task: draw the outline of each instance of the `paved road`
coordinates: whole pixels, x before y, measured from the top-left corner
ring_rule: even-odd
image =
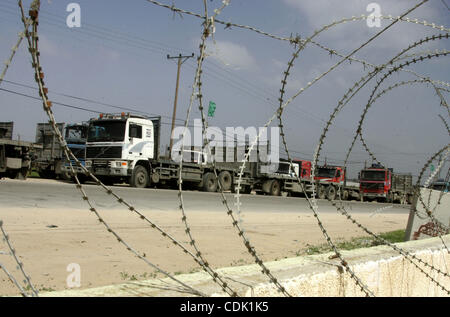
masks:
[[[87,208],[87,204],[83,202],[80,193],[73,184],[54,180],[30,179],[25,181],[2,179],[0,183],[0,204],[2,208],[67,208],[82,209]],[[122,186],[114,186],[113,189],[116,193],[139,209],[144,210],[167,211],[178,211],[179,202],[176,190],[156,189],[139,189]],[[242,208],[243,212],[272,212],[277,211],[288,212],[310,212],[307,201],[303,198],[263,196],[251,194],[241,196]],[[224,211],[225,209],[220,199],[220,193],[208,193],[193,191],[186,191],[183,195],[187,210],[198,211]],[[111,196],[106,195],[103,190],[94,185],[88,184],[84,186],[90,199],[94,202],[96,206],[105,209],[124,209],[113,200]],[[345,203],[352,213],[371,213],[376,210],[391,205],[380,203],[372,203],[351,201]],[[393,214],[405,214],[409,212],[409,206],[395,205],[393,207],[384,209],[378,212]],[[337,211],[327,200],[318,200],[319,210],[323,214]],[[233,194],[225,194],[230,205],[235,210]]]

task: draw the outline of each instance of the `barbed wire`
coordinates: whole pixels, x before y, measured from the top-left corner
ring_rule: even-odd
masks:
[[[0,267],[2,270],[7,276],[10,280],[17,288],[20,292],[20,294],[24,297],[29,297],[29,296],[22,287],[17,281],[13,275],[8,271],[4,265],[0,262]]]
[[[193,16],[202,20],[202,32],[196,69],[182,136],[183,140],[188,130],[190,115],[196,99],[201,116],[203,133],[208,129],[208,120],[204,112],[202,89],[202,71],[203,63],[206,58],[206,40],[216,33],[216,24],[225,25],[225,30],[234,27],[249,30],[275,40],[286,41],[293,45],[294,51],[282,78],[278,108],[263,127],[268,128],[272,122],[277,119],[283,146],[291,166],[293,164],[284,130],[283,117],[284,110],[298,97],[315,84],[346,62],[354,61],[372,69],[352,86],[338,102],[325,125],[314,152],[310,178],[314,180],[318,162],[327,134],[337,115],[359,92],[375,78],[385,72],[372,91],[365,107],[344,162],[345,168],[358,136],[366,151],[374,161],[380,163],[370,149],[363,137],[362,128],[368,110],[376,100],[391,90],[404,86],[415,84],[431,84],[444,107],[449,111],[447,103],[441,92],[448,92],[449,83],[429,78],[406,68],[413,64],[449,55],[449,50],[422,51],[406,54],[410,50],[431,41],[448,39],[450,29],[406,16],[427,2],[423,0],[397,17],[383,16],[379,17],[392,22],[349,53],[343,54],[313,40],[320,34],[346,22],[363,20],[369,17],[364,15],[334,21],[313,32],[311,36],[304,39],[299,36],[281,37],[253,27],[224,21],[216,18],[230,4],[230,0],[223,0],[221,6],[213,10],[214,14],[209,15],[207,1],[203,0],[204,14],[200,14],[151,0],[146,1],[168,9],[175,13]],[[190,251],[174,238],[105,185],[78,160],[68,147],[56,124],[55,118],[51,108],[53,103],[47,98],[48,91],[44,83],[44,75],[40,62],[40,53],[38,47],[38,21],[40,0],[33,0],[30,9],[30,19],[26,19],[21,1],[19,0],[24,31],[13,48],[12,53],[0,78],[1,83],[17,49],[24,37],[27,39],[33,67],[44,109],[51,125],[63,149],[77,188],[88,205],[89,209],[112,235],[134,255],[191,293],[200,296],[206,295],[181,281],[148,260],[121,238],[101,216],[87,195],[74,168],[72,161],[101,188],[118,203],[126,207],[195,261],[227,295],[239,296],[209,264],[195,239],[187,216],[183,193],[183,159],[178,166],[178,196],[180,204],[181,220],[194,253]],[[400,21],[417,24],[447,32],[422,39],[410,45],[384,64],[376,65],[355,57],[357,53]],[[265,265],[247,236],[242,224],[241,192],[244,188],[243,182],[244,170],[251,154],[261,137],[263,128],[251,143],[241,162],[233,187],[236,212],[229,205],[217,167],[215,157],[212,163],[212,174],[220,192],[220,199],[237,232],[248,252],[262,269],[262,273],[271,281],[284,296],[291,296],[280,282]],[[287,81],[300,54],[310,43],[332,55],[341,57],[340,61],[312,80],[285,101]],[[341,253],[322,221],[316,197],[318,183],[311,182],[312,195],[307,192],[304,182],[294,169],[295,178],[301,189],[323,235],[343,267],[365,296],[375,296],[369,288],[356,274]],[[418,263],[447,278],[448,274],[419,258],[413,254],[391,243],[377,235],[357,221],[344,209],[342,198],[342,187],[338,186],[338,202],[328,199],[338,212],[362,230],[401,254],[429,279],[444,291],[450,293],[440,282],[417,264]],[[393,74],[401,71],[412,74],[419,79],[400,81],[378,92],[383,82]],[[425,209],[428,217],[436,224],[440,224],[433,214],[437,206],[430,208],[430,197],[425,204],[419,189],[419,200]],[[429,159],[419,174],[419,183],[428,165],[446,149],[446,158],[449,152],[448,145]],[[427,187],[444,165],[445,158],[440,160],[438,168],[425,183]],[[210,142],[205,132],[202,149],[211,154]],[[14,279],[1,263],[0,266],[14,284]],[[449,133],[449,128],[445,118],[439,115]],[[440,238],[448,253],[448,248],[439,232]],[[392,206],[376,209],[373,214]],[[22,269],[30,286],[30,280]],[[186,150],[182,146],[181,154]],[[19,291],[24,291],[18,284]],[[31,24],[32,32],[28,31]],[[441,193],[438,203],[442,197]]]
[[[24,278],[25,278],[23,282],[30,288],[33,297],[37,297],[38,293],[31,282],[30,276],[26,274],[22,263],[17,256],[16,251],[13,247],[9,237],[5,230],[3,226],[3,222],[4,221],[0,220],[0,231],[2,235],[4,241],[9,249],[9,253],[14,260],[17,265],[17,269],[21,272]],[[2,268],[7,275],[10,279],[19,289],[24,296],[28,296],[26,292],[23,289],[6,269],[2,264]]]
[[[52,103],[48,100],[47,95],[48,89],[44,87],[43,77],[44,77],[40,64],[39,59],[40,54],[37,47],[38,38],[37,33],[38,17],[40,4],[40,0],[34,0],[30,7],[30,17],[33,22],[33,32],[30,34],[27,30],[25,34],[28,40],[30,51],[33,63],[32,65],[35,71],[35,79],[38,84],[43,104],[44,110],[48,116],[51,125],[64,151],[65,156],[70,164],[71,172],[76,180],[76,186],[80,191],[84,200],[89,206],[89,210],[95,214],[101,224],[105,226],[108,232],[115,236],[119,243],[123,244],[127,250],[164,275],[181,285],[194,294],[204,296],[203,293],[180,281],[176,278],[163,270],[146,259],[145,254],[141,255],[135,250],[108,225],[91,203],[82,186],[78,179],[77,174],[73,168],[71,158],[75,161],[75,163],[87,173],[95,182],[106,190],[108,194],[112,195],[120,202],[126,204],[129,210],[136,212],[143,220],[147,220],[152,226],[152,228],[157,228],[163,236],[168,237],[179,246],[182,245],[172,238],[164,231],[148,220],[144,215],[139,213],[135,208],[128,204],[121,198],[115,194],[83,166],[68,147],[58,128],[53,114],[51,108]],[[22,20],[25,21],[25,16],[21,0],[19,3],[22,13]]]
[[[0,75],[0,85],[1,85],[9,68],[10,64],[11,64],[16,53],[19,48],[21,43],[25,37],[25,33],[28,29],[30,25],[30,20],[26,20],[25,25],[25,31],[19,33],[18,35],[18,39],[15,45],[12,47],[10,57],[5,61],[5,65]]]

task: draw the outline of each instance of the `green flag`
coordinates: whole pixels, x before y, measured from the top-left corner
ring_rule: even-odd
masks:
[[[430,168],[431,172],[434,172],[435,168],[436,167],[432,164],[431,163]]]
[[[215,112],[216,108],[216,104],[213,102],[211,101],[209,102],[208,117],[214,117]]]

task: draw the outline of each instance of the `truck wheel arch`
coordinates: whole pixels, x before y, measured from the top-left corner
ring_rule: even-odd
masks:
[[[135,165],[129,182],[131,186],[139,188],[145,188],[149,186],[151,181],[150,174],[150,165],[148,162],[140,161],[135,164]]]

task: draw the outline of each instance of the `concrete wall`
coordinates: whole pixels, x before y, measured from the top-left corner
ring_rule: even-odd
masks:
[[[443,290],[406,259],[390,247],[386,246],[375,247],[341,252],[359,278],[363,281],[376,296],[390,297],[407,296],[449,296],[448,292]],[[286,288],[291,295],[312,297],[325,296],[365,296],[348,274],[339,269],[339,261],[329,259],[330,254],[290,258],[265,264]],[[43,296],[190,296],[182,291],[170,279],[158,280],[139,281],[122,284],[82,290],[71,290],[41,294]],[[277,289],[269,282],[267,277],[261,274],[261,269],[257,264],[237,267],[223,268],[217,270],[241,296],[279,296]],[[450,265],[450,255],[439,238],[425,239],[396,244],[399,247],[442,271],[447,272]],[[191,286],[211,296],[225,296],[217,285],[212,282],[211,277],[203,272],[198,273],[177,275],[178,279]],[[439,274],[419,263],[420,267],[446,289],[450,291],[450,278]],[[450,234],[442,238],[446,245],[450,244]]]
[[[437,236],[436,232],[432,232],[436,230],[436,226],[427,214],[427,210],[431,212],[433,216],[440,224],[441,234],[449,234],[447,228],[450,227],[450,193],[446,193],[434,190],[422,188],[420,192],[422,202],[415,196],[411,209],[406,232],[406,240],[410,240],[425,239],[430,237],[430,232],[433,236]]]
[[[391,257],[391,258],[365,262],[352,266],[352,268],[360,280],[364,282],[376,297],[399,297],[408,296],[418,297],[429,296],[433,297],[440,296],[448,296],[447,291],[443,290],[402,256]],[[291,295],[296,296],[319,297],[323,296],[330,297],[352,297],[365,295],[350,276],[335,269],[331,269],[318,273],[301,275],[288,280],[283,283]],[[419,258],[446,272],[446,268],[450,263],[450,257],[447,251],[439,250],[434,251],[424,250],[414,254]],[[254,296],[277,296],[277,291],[273,286],[267,284],[257,286],[253,291]],[[429,270],[425,270],[433,278],[446,289],[450,289],[450,279],[439,275]],[[252,293],[250,289],[245,295],[251,297]]]

